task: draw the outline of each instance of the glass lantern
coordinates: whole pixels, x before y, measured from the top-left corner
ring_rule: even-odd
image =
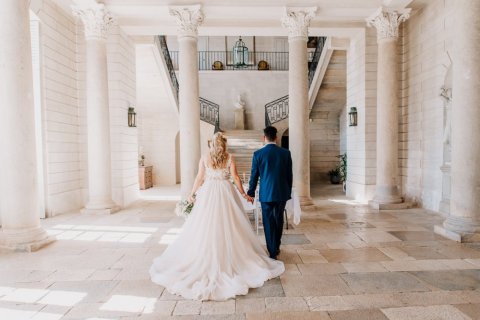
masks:
[[[243,68],[247,66],[248,62],[248,49],[243,41],[241,37],[239,37],[239,39],[235,44],[233,48],[233,64],[235,68]]]
[[[129,107],[128,110],[128,126],[131,127],[136,127],[136,114],[133,107]]]
[[[349,117],[349,126],[357,126],[357,109],[356,107],[352,107],[350,108]]]

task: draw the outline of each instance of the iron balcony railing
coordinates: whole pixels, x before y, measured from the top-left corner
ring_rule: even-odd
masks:
[[[261,69],[262,65],[265,66],[264,62],[259,64],[260,61],[266,61],[267,67],[263,70],[286,71],[289,69],[289,52],[254,52],[249,54],[249,61],[246,66],[238,67],[233,64],[233,51],[198,51],[198,66],[200,71],[209,70],[256,70]],[[172,61],[172,65],[175,70],[178,70],[178,51],[170,51],[170,56]],[[313,52],[308,52],[308,58],[310,62],[313,58]],[[222,67],[219,69],[214,69],[214,64],[220,65],[217,63],[220,62]]]
[[[219,122],[219,105],[208,100],[200,97],[199,99],[200,101],[200,119],[205,122],[206,122],[215,126],[215,133],[219,131],[220,131]]]
[[[289,97],[288,95],[270,102],[265,105],[265,125],[268,126],[272,125],[280,121],[288,118],[289,114]],[[326,37],[317,37],[317,45],[313,54],[309,57],[308,78],[309,88],[312,83],[326,40]]]
[[[289,96],[287,95],[265,105],[265,126],[270,126],[277,122],[288,118],[289,110]]]

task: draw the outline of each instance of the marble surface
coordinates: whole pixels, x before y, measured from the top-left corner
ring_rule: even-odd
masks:
[[[59,240],[41,250],[33,253],[0,252],[0,319],[226,319],[330,319],[334,320],[355,319],[475,319],[480,309],[480,252],[477,246],[460,244],[435,236],[432,226],[443,218],[424,210],[416,209],[378,213],[363,205],[331,200],[345,200],[339,186],[312,187],[313,198],[319,210],[304,213],[300,224],[286,231],[279,258],[286,263],[286,272],[280,277],[269,281],[261,288],[253,289],[246,295],[223,302],[206,302],[190,301],[168,293],[161,287],[149,282],[148,270],[153,258],[159,255],[180,231],[184,220],[174,215],[175,201],[145,199],[113,215],[82,215],[78,213],[63,215],[42,221],[42,226]],[[263,233],[258,238],[264,244]]]

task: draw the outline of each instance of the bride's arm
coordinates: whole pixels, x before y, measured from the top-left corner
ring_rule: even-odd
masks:
[[[230,173],[241,195],[248,201],[253,201],[251,197],[248,196],[245,192],[240,178],[238,175],[237,169],[236,168],[236,164],[234,160],[233,156],[231,156]]]
[[[204,182],[205,170],[204,161],[203,157],[202,157],[199,162],[198,173],[195,179],[193,187],[190,195],[188,199],[191,202],[195,201],[194,200],[194,195]]]

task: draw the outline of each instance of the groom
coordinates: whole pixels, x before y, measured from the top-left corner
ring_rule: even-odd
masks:
[[[276,259],[277,255],[279,254],[284,220],[284,211],[287,200],[291,199],[292,183],[292,161],[290,151],[276,145],[277,135],[277,130],[274,126],[269,126],[264,129],[264,138],[265,146],[254,153],[252,161],[252,165],[251,176],[249,184],[248,196],[255,197],[255,191],[260,177],[260,184],[259,199],[261,203],[263,224],[266,242],[270,257]]]

